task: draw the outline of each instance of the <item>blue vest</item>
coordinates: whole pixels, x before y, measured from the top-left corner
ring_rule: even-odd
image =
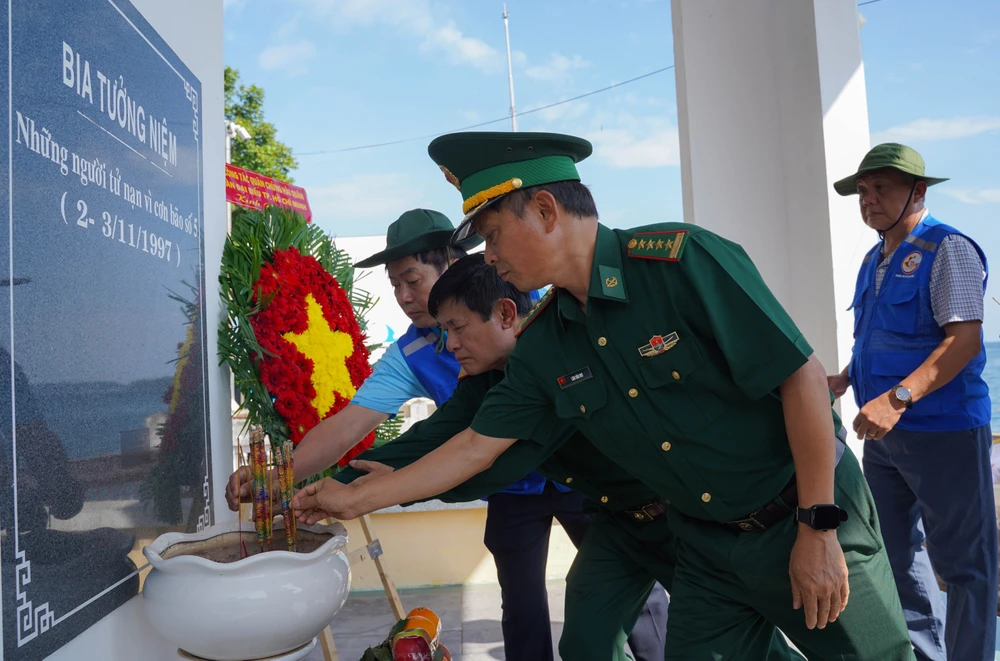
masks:
[[[460,366],[452,352],[447,349],[438,330],[429,328],[418,328],[411,324],[407,330],[397,341],[400,350],[407,365],[438,407],[450,398],[457,385]]]
[[[854,345],[849,374],[858,408],[887,392],[918,368],[945,338],[944,330],[935,323],[931,304],[930,277],[937,249],[943,239],[952,234],[965,235],[927,215],[893,254],[877,295],[875,289],[875,279],[882,243],[877,245],[865,256],[857,281],[855,295],[851,307],[854,311]],[[975,428],[990,422],[991,408],[987,385],[981,376],[986,362],[984,346],[953,380],[913,404],[913,408],[903,413],[896,427],[914,431],[955,431]],[[980,247],[970,240],[982,261],[984,271],[988,272],[987,260]]]
[[[460,367],[453,353],[446,348],[443,341],[439,342],[443,337],[437,329],[417,328],[411,324],[405,333],[397,340],[399,348],[410,370],[439,407],[450,398],[457,386]],[[499,493],[528,494],[542,494],[546,479],[536,472],[533,472]],[[564,491],[570,490],[560,485],[555,486]]]

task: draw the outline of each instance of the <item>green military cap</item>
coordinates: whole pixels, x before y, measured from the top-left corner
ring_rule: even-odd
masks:
[[[582,138],[554,133],[464,132],[440,136],[430,143],[428,153],[444,173],[447,180],[462,193],[464,218],[454,236],[454,241],[461,241],[472,235],[472,220],[475,215],[504,195],[520,188],[562,181],[580,180],[575,164],[592,154],[592,144]]]
[[[863,173],[886,168],[892,168],[905,174],[912,175],[926,182],[928,186],[947,181],[947,178],[941,178],[929,177],[925,175],[925,164],[921,155],[911,147],[896,143],[885,143],[876,146],[869,151],[862,160],[857,172],[834,183],[834,190],[842,196],[846,196],[857,193],[856,180]]]
[[[387,228],[386,246],[384,250],[354,264],[358,268],[366,268],[386,263],[425,251],[444,248],[450,245],[454,229],[452,222],[443,214],[437,211],[422,209],[414,209],[404,213]],[[470,247],[479,241],[477,237],[474,241],[464,242],[463,247]]]

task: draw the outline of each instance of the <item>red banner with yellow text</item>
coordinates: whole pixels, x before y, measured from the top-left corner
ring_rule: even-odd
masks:
[[[231,164],[226,164],[226,198],[228,202],[243,207],[253,209],[262,209],[268,206],[280,206],[297,212],[303,216],[307,222],[311,222],[312,216],[305,189]]]

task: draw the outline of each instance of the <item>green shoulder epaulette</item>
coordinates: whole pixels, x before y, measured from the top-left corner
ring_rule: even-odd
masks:
[[[534,320],[538,315],[551,301],[554,297],[555,287],[550,287],[549,289],[536,304],[526,317],[518,328],[515,337],[519,337],[523,332]]]
[[[636,233],[629,241],[627,245],[629,257],[674,262],[680,261],[682,253],[687,242],[686,236],[690,230],[677,230],[664,232],[646,232]]]

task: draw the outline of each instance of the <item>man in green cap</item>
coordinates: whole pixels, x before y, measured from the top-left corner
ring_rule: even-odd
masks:
[[[946,180],[927,176],[922,156],[908,146],[893,143],[877,145],[865,156],[856,172],[833,184],[839,195],[858,195],[862,220],[879,234],[880,241],[864,256],[853,301],[855,342],[850,363],[840,374],[829,377],[830,387],[839,398],[851,386],[860,411],[853,425],[859,439],[865,439],[863,469],[880,513],[881,529],[918,659],[987,661],[994,659],[998,576],[996,519],[989,452],[992,446],[990,397],[982,374],[987,359],[981,336],[988,263],[980,247],[960,231],[935,219],[924,206],[928,187]],[[947,615],[939,592],[934,569],[948,586]]]
[[[471,427],[422,460],[358,487],[325,494],[324,510],[344,518],[441,491],[485,468],[517,439],[544,439],[550,426],[569,421],[599,449],[670,503],[667,520],[680,541],[666,646],[668,659],[761,659],[778,625],[810,659],[914,659],[870,493],[831,406],[824,371],[809,346],[740,247],[696,226],[668,223],[617,231],[599,225],[591,192],[580,183],[575,164],[590,154],[590,143],[570,136],[528,133],[462,133],[437,138],[429,153],[463,194],[465,217],[456,237],[479,235],[486,240],[485,256],[503,278],[523,290],[552,282],[552,290],[527,320],[501,382],[489,392]]]
[[[399,307],[413,322],[407,331],[388,349],[347,406],[309,431],[295,449],[296,472],[311,476],[353,455],[349,452],[377,426],[395,414],[406,401],[425,396],[441,407],[451,396],[458,383],[460,363],[445,344],[445,335],[428,309],[428,296],[433,286],[454,261],[465,255],[464,248],[480,242],[476,236],[451,244],[455,228],[447,217],[436,211],[417,209],[406,212],[388,227],[386,249],[354,265],[363,268],[384,264]],[[582,497],[563,484],[554,484],[535,472],[499,486],[489,497],[484,542],[494,558],[503,595],[504,646],[509,658],[551,659],[552,642],[544,583],[552,519],[558,519],[575,545],[581,542],[590,521],[582,511]],[[666,598],[651,599],[632,643],[650,659],[662,655],[664,625],[652,613],[660,613],[665,622]],[[227,487],[227,502],[235,510],[240,499],[250,500],[249,474],[246,469],[233,472]],[[537,302],[541,294],[535,290],[529,296]]]
[[[665,518],[666,508],[653,491],[603,455],[568,422],[549,432],[569,439],[554,451],[539,442],[519,441],[501,455],[490,468],[436,498],[450,502],[472,500],[491,493],[523,477],[526,465],[540,464],[539,471],[555,482],[568,485],[587,498],[586,507],[593,520],[582,542],[567,579],[565,620],[559,646],[561,658],[576,661],[604,661],[626,659],[622,644],[648,594],[663,596],[663,587],[653,584],[657,578],[670,591],[674,572],[676,543]],[[359,485],[372,478],[362,471],[378,474],[412,464],[469,426],[489,390],[503,379],[503,368],[516,343],[516,329],[530,311],[529,297],[501,279],[480,253],[457,261],[436,283],[429,298],[429,309],[448,332],[448,344],[462,363],[464,373],[452,398],[429,418],[414,425],[393,442],[364,453],[333,478],[340,483]],[[775,634],[768,661],[800,657],[789,650],[781,634]],[[656,659],[663,659],[662,642]],[[660,615],[666,619],[666,607]]]

